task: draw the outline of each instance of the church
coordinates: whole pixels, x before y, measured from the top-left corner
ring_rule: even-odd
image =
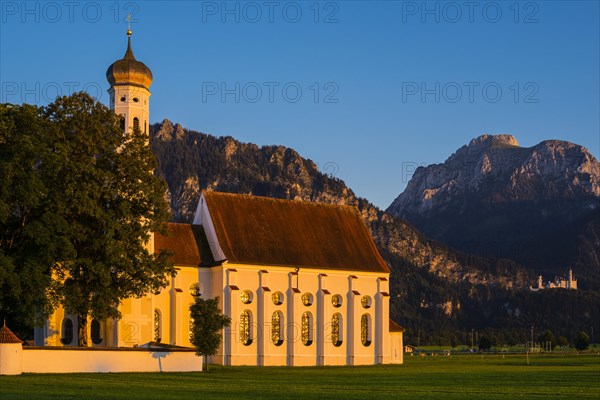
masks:
[[[170,250],[177,272],[168,286],[159,292],[125,300],[120,306],[122,318],[103,321],[89,320],[88,342],[94,347],[110,348],[166,345],[190,347],[190,307],[196,297],[209,298],[219,297],[221,310],[231,318],[231,326],[224,329],[221,349],[209,362],[226,365],[274,365],[297,366],[324,365],[362,365],[403,362],[403,329],[389,318],[390,293],[389,288],[390,270],[381,257],[357,207],[322,204],[207,191],[202,191],[192,224],[168,223],[168,234],[153,234],[148,244],[148,251]],[[120,117],[123,130],[138,129],[148,133],[150,87],[153,77],[149,68],[134,57],[131,42],[132,31],[128,29],[128,45],[125,55],[110,66],[106,74],[109,84],[110,106]],[[77,346],[77,318],[58,307],[44,326],[35,329],[35,344],[41,346]]]

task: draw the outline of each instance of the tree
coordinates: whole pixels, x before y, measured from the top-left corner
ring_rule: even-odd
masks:
[[[551,348],[549,349],[554,350],[556,343],[555,338],[553,334],[550,330],[548,330],[538,337],[538,342],[542,343],[543,347],[547,345],[549,343]]]
[[[147,245],[151,232],[162,231],[168,215],[167,206],[164,199],[165,183],[153,175],[155,161],[148,145],[147,137],[138,130],[124,134],[120,128],[116,114],[84,93],[77,93],[68,97],[61,97],[38,112],[32,119],[43,128],[43,138],[32,137],[33,146],[39,147],[39,155],[34,160],[33,173],[42,186],[41,195],[36,194],[37,187],[23,189],[25,199],[35,199],[24,220],[31,239],[28,244],[36,254],[47,254],[41,266],[35,268],[34,282],[46,289],[43,295],[36,291],[34,297],[46,305],[45,314],[60,300],[67,312],[78,316],[78,337],[80,346],[87,346],[87,317],[102,319],[119,317],[118,305],[124,299],[155,291],[167,285],[169,275],[175,272],[166,253],[150,254]],[[26,125],[13,124],[8,126],[9,137],[20,138],[28,129]],[[8,204],[3,214],[19,211],[20,204]],[[18,261],[19,265],[25,270],[28,266],[27,261]],[[15,294],[22,294],[26,290],[21,289]]]
[[[584,350],[588,349],[589,345],[589,335],[586,333],[582,331],[576,337],[574,341],[574,345],[577,350]]]
[[[205,369],[208,372],[208,366],[207,357],[216,354],[221,343],[222,337],[222,329],[231,325],[231,318],[221,313],[219,306],[219,297],[205,300],[197,296],[194,303],[190,307],[190,315],[192,319],[192,323],[191,342],[196,349],[196,355],[204,357]]]
[[[479,350],[483,350],[486,351],[491,349],[492,345],[492,343],[490,339],[486,336],[481,336],[478,347],[479,347]]]
[[[44,178],[43,171],[50,157],[50,125],[48,120],[44,118],[43,109],[29,105],[0,104],[0,317],[6,318],[15,330],[25,338],[30,335],[31,327],[42,322],[49,314],[57,303],[57,289],[51,278],[51,272],[56,260],[74,257],[73,249],[62,233],[68,228],[63,220],[49,209],[50,185]]]
[[[558,340],[557,341],[558,346],[564,347],[569,345],[569,343],[568,339],[564,336],[559,336]]]

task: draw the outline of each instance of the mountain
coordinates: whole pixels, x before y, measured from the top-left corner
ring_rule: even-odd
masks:
[[[580,288],[600,289],[600,163],[583,147],[566,141],[548,140],[529,148],[521,147],[512,135],[483,135],[460,148],[443,163],[418,168],[403,193],[396,198],[386,211],[409,221],[425,234],[455,248],[487,257],[508,258],[550,279],[557,275],[563,276],[570,266],[579,278]]]
[[[191,222],[202,189],[249,194],[289,199],[351,205],[358,207],[383,257],[391,268],[391,316],[407,328],[407,337],[415,343],[419,330],[421,343],[449,342],[452,337],[466,343],[469,329],[489,329],[491,333],[508,340],[520,340],[518,335],[523,326],[535,319],[537,306],[528,300],[531,294],[526,289],[534,278],[533,273],[512,261],[486,258],[451,249],[445,245],[425,237],[408,222],[383,211],[356,195],[342,180],[319,171],[315,163],[302,157],[292,149],[281,146],[260,146],[250,143],[242,143],[231,137],[217,137],[186,129],[165,119],[162,123],[151,126],[151,145],[158,161],[157,173],[166,179],[169,188],[166,194],[171,206],[174,221]],[[558,329],[565,335],[574,335],[580,326],[589,326],[589,319],[597,317],[597,300],[576,296],[572,293],[567,295],[563,306],[585,309],[588,315],[581,322],[577,317]],[[544,313],[546,321],[552,317]]]

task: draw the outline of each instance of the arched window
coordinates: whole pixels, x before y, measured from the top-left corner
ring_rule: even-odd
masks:
[[[162,338],[162,316],[160,311],[157,307],[154,311],[154,333],[153,337],[154,341],[160,343]]]
[[[369,314],[363,314],[361,317],[361,341],[364,346],[367,347],[371,344],[371,318]]]
[[[73,340],[74,336],[73,328],[73,321],[69,318],[64,318],[62,322],[62,336],[60,340],[62,344],[66,345],[70,344]]]
[[[283,314],[279,311],[275,311],[272,315],[271,337],[272,341],[276,346],[280,346],[283,342],[283,318],[284,320]]]
[[[306,346],[310,346],[313,341],[313,320],[311,312],[304,312],[301,319],[301,335],[302,343]]]
[[[102,343],[103,339],[102,338],[101,330],[101,326],[100,322],[95,319],[93,319],[91,323],[91,337],[92,343],[97,345]]]
[[[133,120],[133,129],[135,130],[139,130],[139,119],[138,117],[134,117]]]
[[[193,335],[194,329],[194,319],[190,314],[189,320],[188,335],[190,342],[192,342],[194,334]]]
[[[147,133],[147,121],[144,121],[144,133]]]
[[[124,131],[125,129],[125,117],[122,115],[120,115],[119,118],[119,123],[120,129]]]
[[[240,338],[243,345],[249,346],[252,342],[252,316],[251,311],[247,310],[243,310],[240,316]]]
[[[337,347],[341,346],[343,342],[342,321],[341,313],[336,313],[332,316],[331,325],[331,336],[332,344]]]

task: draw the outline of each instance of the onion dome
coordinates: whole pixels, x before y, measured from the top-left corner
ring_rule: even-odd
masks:
[[[0,344],[5,344],[22,343],[22,342],[6,325],[6,321],[4,321],[4,325],[0,330]]]
[[[111,86],[120,85],[130,85],[143,87],[147,89],[150,87],[153,77],[149,68],[143,63],[135,59],[131,46],[131,30],[127,30],[128,40],[128,48],[123,58],[114,62],[107,70],[106,75],[107,79]]]

